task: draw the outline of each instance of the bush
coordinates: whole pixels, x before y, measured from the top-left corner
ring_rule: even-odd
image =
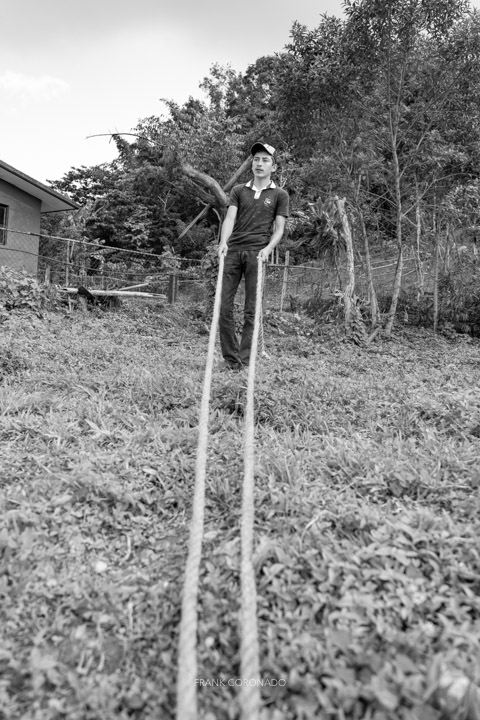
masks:
[[[480,336],[480,267],[475,256],[462,255],[458,257],[447,270],[440,273],[438,284],[438,323],[441,328],[451,328],[460,333],[468,333],[474,336]],[[433,292],[428,292],[419,297],[415,288],[411,287],[400,296],[397,308],[397,313],[405,312],[409,323],[429,328],[433,327],[434,309]],[[381,312],[386,312],[392,297],[377,297]]]
[[[480,336],[480,267],[476,257],[465,254],[459,256],[446,272],[439,277],[439,308],[441,321],[452,323],[458,332],[470,333],[475,336]]]
[[[55,302],[55,291],[53,287],[49,287],[41,286],[36,279],[24,271],[20,271],[5,267],[0,267],[0,314],[5,316],[7,312],[17,309],[29,309],[39,314],[45,309],[51,308]]]

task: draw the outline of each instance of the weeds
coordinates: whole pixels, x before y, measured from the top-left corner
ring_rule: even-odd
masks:
[[[393,340],[364,348],[341,342],[334,326],[318,330],[311,319],[269,312],[266,317],[266,342],[271,358],[259,362],[256,390],[256,565],[262,677],[285,678],[285,686],[263,687],[264,720],[327,718],[391,720],[441,719],[441,709],[429,692],[429,678],[439,656],[472,681],[478,682],[480,568],[478,551],[480,480],[478,467],[480,408],[477,393],[480,371],[477,341],[435,338],[423,330],[403,329]],[[198,414],[207,337],[188,309],[142,307],[96,315],[47,314],[34,322],[12,309],[5,323],[5,377],[0,389],[0,597],[0,717],[10,720],[80,720],[174,718],[176,646],[195,464]],[[205,538],[200,590],[199,671],[204,678],[239,677],[239,542],[245,378],[214,371],[212,396]],[[238,718],[237,699],[232,687],[199,689],[202,716]]]
[[[51,309],[55,306],[56,298],[55,289],[52,287],[47,288],[39,284],[34,277],[23,271],[18,271],[8,267],[2,266],[0,269],[0,322],[4,322],[8,316],[9,311],[16,309],[28,310],[41,316],[43,310],[47,309]]]

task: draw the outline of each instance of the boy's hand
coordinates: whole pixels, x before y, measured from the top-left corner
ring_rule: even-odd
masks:
[[[263,248],[259,253],[257,257],[257,258],[263,260],[261,261],[266,262],[267,261],[271,251],[266,248]]]
[[[223,256],[224,257],[225,257],[227,253],[228,247],[226,243],[220,243],[219,247],[218,248],[218,254],[219,258]]]

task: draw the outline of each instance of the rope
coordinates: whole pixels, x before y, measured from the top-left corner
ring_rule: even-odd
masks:
[[[260,694],[258,684],[243,683],[246,681],[259,679],[259,649],[256,617],[257,611],[255,576],[252,559],[254,527],[254,399],[255,369],[262,313],[262,298],[264,269],[262,260],[259,259],[258,264],[255,317],[248,376],[245,419],[244,454],[244,479],[242,504],[241,537],[242,552],[241,557],[241,611],[240,615],[241,631],[241,667],[242,685],[240,694],[241,720],[258,720],[260,707]]]
[[[179,643],[177,689],[177,720],[197,720],[197,698],[196,689],[197,669],[196,647],[197,633],[197,607],[199,572],[201,557],[204,523],[206,465],[207,460],[209,405],[216,336],[219,319],[224,257],[220,256],[219,267],[212,321],[210,331],[203,389],[201,402],[195,474],[195,483],[188,555],[185,570],[185,578],[182,604]]]
[[[259,347],[258,352],[261,357],[268,359],[271,357],[267,352],[266,349],[264,334],[263,315],[263,301],[260,309],[259,326]],[[262,284],[262,302],[263,300],[264,291],[265,283],[265,279],[266,275],[264,270],[262,273],[261,286]]]
[[[188,555],[186,565],[179,639],[176,720],[197,720],[198,714],[196,686],[197,672],[196,646],[198,618],[197,612],[198,590],[204,522],[206,465],[207,459],[209,406],[215,342],[219,319],[224,257],[221,255],[218,275],[200,412],[193,506]],[[259,720],[260,706],[259,682],[250,685],[249,680],[259,680],[259,653],[255,575],[252,558],[254,529],[254,403],[255,369],[260,333],[263,337],[262,318],[262,304],[264,269],[263,261],[258,259],[255,317],[247,384],[244,439],[244,478],[242,502],[241,535],[241,604],[239,620],[241,629],[241,672],[243,680],[240,693],[241,720]]]

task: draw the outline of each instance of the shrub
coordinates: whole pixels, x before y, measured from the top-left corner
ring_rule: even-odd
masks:
[[[442,322],[451,322],[457,331],[470,333],[476,336],[480,336],[480,267],[476,257],[464,254],[458,257],[450,267],[448,271],[443,273],[439,279],[439,292],[440,318]]]
[[[55,301],[55,291],[53,287],[41,286],[35,278],[24,271],[20,271],[5,267],[0,267],[0,314],[4,316],[8,312],[15,309],[29,309],[39,314],[45,309],[51,308]]]
[[[461,255],[445,270],[439,274],[438,289],[438,321],[442,329],[451,328],[460,333],[469,333],[474,336],[480,336],[480,267],[475,256]],[[429,292],[419,297],[415,288],[409,288],[406,292],[401,294],[397,307],[397,313],[406,312],[410,324],[426,327],[433,327],[434,306],[433,293]],[[381,312],[385,312],[392,298],[378,297]]]

